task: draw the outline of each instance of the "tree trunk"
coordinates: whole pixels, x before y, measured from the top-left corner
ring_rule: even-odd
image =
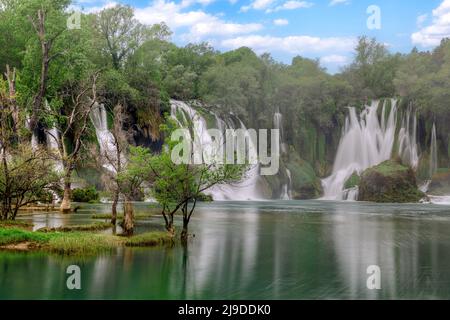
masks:
[[[112,208],[112,216],[111,223],[112,225],[116,225],[117,217],[117,207],[119,199],[119,195],[118,191],[114,191],[113,201]]]
[[[123,231],[124,235],[132,235],[134,230],[134,220],[133,205],[128,197],[126,197],[124,203],[124,218],[122,228],[123,226]]]
[[[188,238],[188,220],[183,218],[183,225],[181,235],[181,240],[182,244],[187,244]]]
[[[63,213],[70,213],[71,207],[71,183],[70,181],[66,181],[64,184],[64,194],[63,199],[61,203],[60,210]]]
[[[183,215],[183,225],[181,235],[181,240],[182,244],[186,245],[187,244],[188,236],[188,225],[189,221],[188,216],[188,204],[187,202],[183,205],[182,209]]]

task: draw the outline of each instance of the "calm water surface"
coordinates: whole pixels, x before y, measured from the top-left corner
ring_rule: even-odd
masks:
[[[39,253],[22,253],[0,252],[0,299],[393,299],[450,298],[450,206],[426,205],[385,205],[362,203],[342,203],[318,201],[282,201],[276,202],[227,202],[200,205],[193,218],[190,231],[196,235],[187,248],[119,249],[115,253],[88,258],[64,257]],[[91,222],[91,213],[109,212],[109,205],[91,205],[73,215],[43,214],[23,218],[34,222],[38,227]],[[69,291],[66,287],[66,268],[74,263],[81,267],[82,291]],[[378,265],[381,269],[381,290],[368,291],[366,270],[369,265]],[[138,233],[162,226],[162,218],[155,217],[138,222]],[[136,204],[138,212],[148,211],[145,204]]]

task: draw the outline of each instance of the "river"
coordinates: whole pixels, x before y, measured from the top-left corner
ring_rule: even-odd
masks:
[[[391,205],[351,202],[307,201],[268,201],[264,202],[217,202],[200,205],[191,222],[190,232],[195,235],[187,247],[126,249],[122,248],[112,253],[83,258],[65,257],[36,252],[26,253],[0,252],[0,299],[421,299],[425,298],[450,299],[450,206],[429,204]],[[75,215],[42,214],[22,218],[34,222],[38,227],[91,222],[92,213],[104,213],[110,211],[110,205],[87,205]],[[81,290],[68,290],[66,286],[66,267],[76,264],[81,268]],[[367,289],[367,268],[372,265],[380,266],[381,273],[381,290]],[[159,216],[137,221],[138,233],[162,226],[162,220]],[[136,203],[138,213],[148,211],[146,203]]]

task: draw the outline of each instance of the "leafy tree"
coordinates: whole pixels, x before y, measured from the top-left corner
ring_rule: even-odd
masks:
[[[146,171],[146,177],[151,181],[147,181],[152,185],[151,191],[156,200],[163,206],[162,214],[164,218],[167,230],[173,234],[175,233],[174,220],[174,215],[179,209],[182,213],[182,221],[181,240],[185,243],[188,238],[188,225],[196,207],[197,201],[202,198],[205,192],[218,185],[239,182],[245,174],[247,166],[243,165],[220,164],[219,162],[213,162],[209,164],[202,164],[198,165],[190,164],[176,164],[173,159],[173,155],[177,142],[170,141],[163,150],[160,155],[152,156],[148,153],[143,153],[143,158],[146,159],[142,164]],[[169,122],[169,126],[163,128],[167,133],[174,129],[173,123]],[[187,142],[191,143],[188,137],[185,137]],[[193,153],[189,156],[192,160]]]

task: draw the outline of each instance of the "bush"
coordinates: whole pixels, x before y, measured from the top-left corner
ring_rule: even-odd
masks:
[[[74,189],[72,192],[72,200],[75,202],[82,202],[86,203],[91,202],[98,202],[99,198],[99,194],[95,187],[88,187],[90,188],[80,189]]]

